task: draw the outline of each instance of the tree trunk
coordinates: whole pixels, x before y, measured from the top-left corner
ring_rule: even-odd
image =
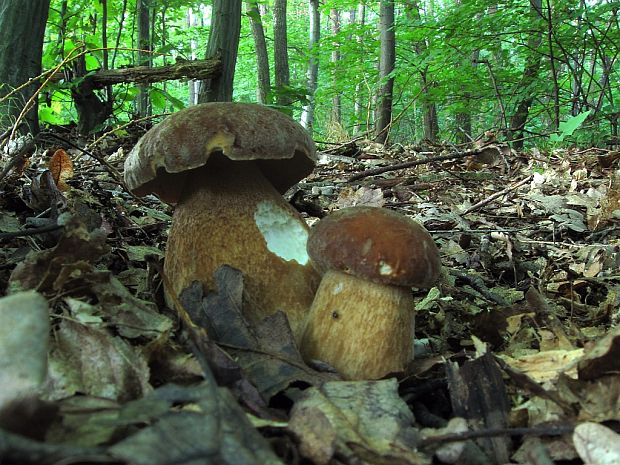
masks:
[[[276,103],[280,106],[286,107],[292,102],[289,86],[290,86],[290,73],[288,55],[288,48],[287,27],[286,23],[287,15],[287,0],[274,0],[273,6],[274,52],[275,81],[276,89]]]
[[[546,0],[547,14],[545,18],[547,25],[547,32],[548,54],[552,78],[553,90],[553,116],[552,127],[554,131],[558,131],[560,116],[559,86],[558,79],[558,71],[556,66],[556,62],[554,46],[554,29],[552,9],[550,1]]]
[[[381,47],[379,63],[379,71],[380,89],[378,97],[377,116],[376,132],[375,141],[386,144],[391,122],[394,78],[389,76],[394,71],[395,65],[395,41],[394,18],[394,0],[380,0],[380,39]]]
[[[102,10],[102,18],[101,25],[102,29],[101,33],[102,35],[103,59],[103,63],[102,70],[110,70],[109,61],[109,51],[107,35],[108,17],[108,5],[107,0],[101,0]],[[113,100],[113,89],[111,85],[106,86],[106,100],[111,107]]]
[[[148,0],[137,0],[136,8],[137,20],[138,52],[138,66],[150,66],[151,62],[151,57],[150,14]],[[147,116],[149,113],[149,98],[147,85],[140,85],[137,101],[137,112],[139,116]]]
[[[537,50],[541,43],[542,39],[542,31],[533,25],[539,23],[542,16],[542,0],[530,0],[530,15],[532,19],[533,26],[532,27],[533,31],[528,40],[528,48],[532,51],[526,62],[526,65],[519,86],[522,89],[529,89],[538,77],[541,61],[541,55]],[[518,103],[510,121],[510,137],[513,141],[513,147],[518,150],[523,148],[523,138],[524,128],[529,115],[529,109],[535,97],[530,93],[526,93]]]
[[[332,64],[333,74],[333,80],[334,94],[332,98],[331,122],[336,125],[340,125],[342,117],[342,110],[340,94],[338,87],[339,80],[338,75],[338,69],[340,58],[340,53],[339,49],[340,45],[336,38],[340,31],[340,16],[339,11],[335,8],[331,8],[330,13],[331,31],[334,38],[332,45],[333,48],[330,60]]]
[[[41,73],[41,64],[43,39],[49,8],[50,0],[0,0],[0,97],[5,96],[15,88],[20,86]],[[32,98],[25,115],[27,127],[22,133],[30,132],[35,135],[39,130],[38,117],[37,98],[33,97],[39,85],[35,82],[0,103],[0,128],[6,128],[12,126],[23,110],[28,101]]]
[[[257,0],[251,0],[246,2],[255,46],[257,65],[258,84],[257,93],[257,99],[259,103],[264,104],[268,103],[268,97],[271,89],[269,61],[265,36],[262,19]]]
[[[309,16],[310,20],[309,29],[309,55],[307,75],[307,89],[308,102],[303,108],[301,119],[301,124],[312,133],[314,123],[315,99],[315,93],[317,88],[319,67],[318,52],[320,37],[320,13],[318,7],[318,0],[308,0]]]
[[[423,103],[423,118],[424,138],[430,142],[436,141],[439,130],[437,110],[435,103],[425,100]],[[428,94],[428,88],[426,76],[426,71],[422,77],[423,93]]]
[[[456,143],[466,143],[473,140],[472,129],[472,93],[461,86],[462,93],[461,97],[462,101],[463,110],[456,112],[455,119],[457,124],[456,139]],[[471,59],[468,64],[475,68],[478,62],[480,51],[477,49],[471,53]]]
[[[190,106],[198,103],[198,96],[200,85],[199,87],[200,81],[191,78],[188,82],[188,91],[189,89],[188,103]],[[187,9],[187,23],[190,28],[198,25],[197,17],[191,7]],[[191,60],[195,60],[197,56],[196,52],[197,46],[196,40],[192,39],[190,41],[190,56]]]
[[[234,76],[237,57],[241,25],[241,0],[213,0],[212,20],[207,49],[207,58],[220,54],[222,63],[222,73],[218,77],[202,82],[198,99],[199,103],[215,101],[232,101]]]
[[[434,85],[429,81],[428,74],[428,66],[424,66],[420,68],[420,81],[421,91],[423,98],[422,106],[423,118],[423,138],[429,141],[435,141],[437,137],[439,130],[437,112],[435,103],[430,100],[429,95],[429,89]],[[422,17],[421,8],[418,0],[405,0],[405,11],[409,19],[415,21],[420,21]],[[427,40],[413,41],[413,47],[417,55],[421,56],[426,53],[430,45]],[[430,10],[426,13],[430,14]],[[425,58],[421,57],[421,61]]]
[[[354,113],[355,117],[354,134],[357,135],[362,131],[362,121],[366,121],[367,118],[362,113],[366,107],[362,103],[362,91],[361,76],[355,86],[355,90]],[[356,17],[359,24],[363,26],[365,24],[366,10],[364,3],[359,3],[358,5]],[[361,41],[361,36],[358,36],[356,40],[359,42]],[[368,130],[368,126],[366,123],[366,130]]]

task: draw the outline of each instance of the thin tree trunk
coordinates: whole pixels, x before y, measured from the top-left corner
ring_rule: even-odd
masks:
[[[102,42],[103,52],[102,50],[103,58],[103,65],[102,69],[105,70],[111,69],[109,67],[109,55],[107,35],[108,23],[108,5],[107,0],[101,0],[102,10]],[[106,87],[106,98],[108,105],[112,105],[113,99],[113,89],[111,85]]]
[[[290,74],[288,54],[287,19],[287,0],[274,0],[273,6],[274,30],[274,61],[275,75],[276,97],[276,102],[279,106],[286,107],[292,102],[290,91]]]
[[[189,92],[188,103],[190,106],[198,103],[198,95],[200,86],[200,82],[191,78],[188,82],[188,88]],[[190,28],[198,25],[198,19],[196,15],[190,6],[187,11],[187,23]],[[197,44],[195,40],[191,38],[190,43],[190,56],[191,60],[197,60],[196,48],[197,50]]]
[[[261,13],[259,9],[257,0],[249,0],[246,3],[252,31],[255,47],[257,66],[258,83],[257,92],[257,99],[259,103],[264,104],[268,103],[268,97],[271,89],[269,61],[265,36]]]
[[[151,59],[150,14],[148,0],[138,0],[136,5],[137,11],[138,56],[138,66],[150,66]],[[149,113],[149,100],[148,91],[149,87],[140,85],[139,88],[139,94],[137,100],[137,113],[141,116],[147,116]]]
[[[362,112],[367,108],[362,103],[362,81],[361,77],[357,81],[355,88],[354,115],[355,115],[354,134],[357,135],[362,131],[362,121],[367,121]],[[366,10],[364,3],[359,3],[358,5],[356,17],[359,24],[363,26],[365,24]],[[360,35],[356,39],[358,43],[362,40]],[[366,131],[368,128],[366,124]]]
[[[388,138],[392,114],[392,103],[393,97],[394,77],[389,75],[394,71],[395,65],[395,41],[394,18],[394,0],[380,0],[380,36],[381,48],[379,64],[379,78],[381,87],[378,97],[377,120],[375,141],[382,143],[386,143]]]
[[[528,39],[528,48],[532,51],[526,62],[526,65],[518,88],[529,89],[538,77],[541,61],[541,55],[537,52],[542,40],[542,31],[536,29]],[[517,103],[515,111],[510,120],[510,137],[513,141],[513,147],[518,150],[523,148],[523,138],[524,128],[529,115],[529,109],[534,100],[534,96],[529,92]],[[542,17],[542,0],[530,0],[530,15],[533,25],[538,24]]]
[[[212,57],[219,53],[222,61],[222,74],[216,78],[202,82],[198,99],[199,103],[215,101],[232,101],[234,76],[237,57],[241,25],[241,0],[213,0],[212,20],[207,49],[207,57]]]
[[[114,68],[118,49],[120,48],[120,43],[123,30],[124,19],[126,14],[127,8],[127,0],[123,0],[123,3],[121,11],[120,20],[120,24],[119,24],[115,41],[115,46],[113,52],[111,63],[111,68]]]
[[[340,125],[342,117],[342,108],[340,94],[338,90],[338,85],[339,81],[338,76],[338,69],[340,58],[339,44],[336,38],[340,31],[340,16],[339,11],[335,8],[331,8],[330,13],[331,30],[334,40],[331,47],[333,47],[330,60],[332,64],[333,74],[333,80],[334,94],[332,98],[331,121],[333,124]]]
[[[420,75],[420,82],[422,98],[423,130],[423,138],[429,141],[435,141],[439,132],[438,119],[436,106],[429,96],[430,90],[433,84],[428,75],[428,66],[422,66],[419,71]],[[412,21],[421,21],[422,18],[421,7],[418,0],[405,0],[405,11],[408,17]],[[417,55],[424,59],[424,55],[430,46],[428,39],[413,42],[413,47]]]
[[[472,96],[471,92],[464,90],[462,85],[461,87],[462,91],[462,99],[464,110],[457,112],[455,116],[457,125],[456,140],[457,143],[465,143],[472,140],[472,115],[471,111],[472,107],[471,102]],[[477,49],[472,52],[470,61],[468,64],[475,68],[477,66],[479,54],[479,49]]]
[[[309,16],[310,20],[309,35],[309,55],[307,75],[307,89],[308,102],[303,108],[301,119],[301,124],[312,133],[314,122],[315,102],[315,93],[317,88],[319,67],[318,50],[320,38],[320,13],[318,8],[319,4],[318,0],[308,0]]]
[[[553,115],[552,126],[553,130],[557,130],[559,126],[560,114],[558,72],[556,66],[556,62],[553,37],[553,20],[552,9],[550,1],[546,0],[547,14],[545,19],[547,22],[547,37],[549,58],[553,87]]]

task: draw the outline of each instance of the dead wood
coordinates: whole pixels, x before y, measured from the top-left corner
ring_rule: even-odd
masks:
[[[181,79],[190,79],[203,80],[215,77],[220,73],[221,67],[221,61],[218,57],[214,57],[203,60],[195,60],[191,61],[179,60],[174,64],[157,67],[138,66],[118,69],[104,70],[100,70],[88,76],[94,89],[102,89],[109,85],[124,83],[149,84],[163,81]]]

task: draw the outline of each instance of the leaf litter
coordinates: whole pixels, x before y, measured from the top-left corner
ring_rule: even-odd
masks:
[[[352,205],[380,206],[402,212],[426,226],[440,248],[445,271],[440,284],[428,292],[416,292],[416,358],[398,378],[374,381],[344,381],[328,367],[304,363],[282,313],[255,325],[243,317],[243,275],[226,266],[216,272],[217,291],[204,295],[200,285],[188,288],[180,298],[196,331],[164,304],[159,274],[172,210],[152,196],[137,201],[118,184],[123,155],[135,140],[117,140],[92,159],[50,143],[0,182],[0,269],[2,318],[21,318],[8,337],[2,337],[4,389],[0,409],[0,455],[9,462],[24,463],[214,463],[419,464],[432,463],[580,463],[609,464],[618,462],[620,407],[620,333],[620,174],[617,157],[600,149],[512,152],[508,146],[491,140],[462,149],[440,145],[384,146],[360,139],[322,151],[316,172],[289,192],[290,202],[306,215],[309,224],[332,211]]]

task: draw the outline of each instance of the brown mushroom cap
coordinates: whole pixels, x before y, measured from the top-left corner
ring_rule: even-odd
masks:
[[[184,181],[182,172],[205,165],[213,152],[221,152],[232,160],[256,160],[261,171],[277,190],[281,193],[310,173],[316,162],[315,144],[305,129],[292,119],[280,112],[265,106],[245,103],[213,102],[189,107],[172,115],[148,131],[139,141],[125,161],[125,181],[129,189],[137,195],[156,194],[166,202],[177,203]]]
[[[438,250],[432,238],[423,226],[405,216],[383,208],[361,206],[342,209],[333,213],[316,224],[310,232],[307,245],[308,253],[315,266],[323,273],[328,270],[336,270],[378,283],[398,286],[423,288],[431,286],[439,279],[441,264]]]

